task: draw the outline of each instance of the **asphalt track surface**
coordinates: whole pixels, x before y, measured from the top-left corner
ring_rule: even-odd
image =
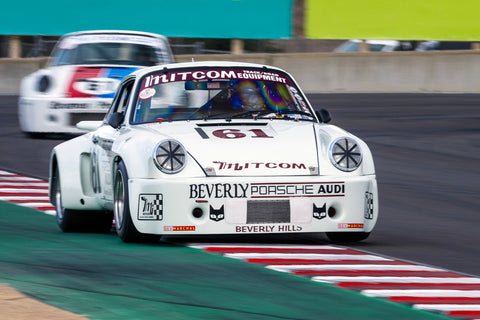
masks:
[[[480,276],[480,198],[478,192],[480,188],[480,95],[474,94],[315,94],[308,97],[316,108],[325,107],[332,113],[333,123],[363,138],[372,150],[376,167],[380,201],[380,215],[376,228],[368,240],[351,247],[388,256],[436,266],[473,275]],[[30,139],[19,131],[17,116],[17,96],[2,96],[0,100],[0,168],[44,179],[48,179],[48,162],[51,149],[69,137],[55,137],[48,139]],[[328,242],[323,235],[310,235],[305,237],[299,236],[277,239],[271,241]]]
[[[357,135],[366,141],[372,150],[376,165],[380,196],[380,217],[375,230],[368,240],[350,247],[383,255],[440,267],[473,275],[479,275],[479,252],[478,217],[480,177],[479,160],[480,148],[480,95],[463,94],[319,94],[308,96],[314,106],[329,108],[333,117],[333,123]],[[29,139],[19,131],[16,113],[16,97],[0,97],[0,168],[44,179],[48,177],[48,159],[51,148],[69,137],[51,137],[47,139]],[[202,242],[235,242],[328,244],[324,235],[296,235],[292,236],[210,237],[171,237],[171,241]]]

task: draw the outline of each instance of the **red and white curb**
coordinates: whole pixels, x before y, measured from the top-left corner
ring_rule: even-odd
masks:
[[[480,278],[467,276],[443,269],[411,263],[374,255],[338,246],[320,245],[285,245],[205,244],[189,244],[189,246],[198,249],[251,263],[262,265],[269,269],[309,278],[313,281],[332,284],[338,287],[358,291],[365,296],[383,298],[393,302],[411,305],[415,309],[435,312],[452,318],[463,319],[480,319]]]
[[[55,215],[55,209],[49,200],[48,193],[48,184],[46,181],[34,178],[24,176],[2,170],[0,170],[0,200],[11,202],[19,205],[28,207],[43,211],[48,214]]]
[[[338,287],[357,291],[366,296],[386,299],[393,302],[411,305],[415,309],[435,312],[452,318],[463,319],[480,319],[480,278],[468,276],[443,269],[396,260],[338,246],[322,245],[286,245],[270,244],[266,245],[250,244],[201,244],[187,244],[194,248],[255,264],[262,265],[269,269],[309,278],[313,281],[332,284]],[[36,209],[55,216],[55,209],[48,199],[48,183],[42,180],[0,170],[0,200],[6,201]]]

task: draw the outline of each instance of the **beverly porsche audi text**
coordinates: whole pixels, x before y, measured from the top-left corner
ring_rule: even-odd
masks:
[[[76,126],[90,132],[56,146],[52,152],[50,166],[50,197],[56,208],[57,222],[63,231],[80,231],[95,227],[100,230],[108,230],[114,216],[117,235],[126,242],[158,239],[161,235],[182,234],[228,234],[325,232],[332,241],[359,241],[368,237],[378,219],[378,196],[374,164],[370,150],[363,140],[329,123],[331,115],[325,109],[314,110],[294,79],[287,72],[274,67],[254,64],[227,62],[191,62],[150,67],[136,71],[122,80],[110,108],[103,121],[82,121]]]

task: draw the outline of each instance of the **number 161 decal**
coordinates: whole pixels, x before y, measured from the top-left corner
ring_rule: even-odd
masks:
[[[270,136],[261,129],[251,129],[247,130],[233,129],[219,129],[211,132],[212,135],[218,138],[225,139],[229,139],[252,138],[275,138],[272,136]],[[210,136],[201,128],[194,128],[203,139],[210,139]]]

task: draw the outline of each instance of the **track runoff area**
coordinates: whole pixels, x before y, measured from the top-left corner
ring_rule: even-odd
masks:
[[[480,319],[480,278],[466,275],[439,268],[394,259],[334,245],[310,245],[250,244],[191,243],[187,246],[230,258],[237,259],[273,270],[307,278],[315,282],[332,284],[338,287],[359,292],[365,296],[385,299],[392,302],[409,305],[414,309],[427,311],[459,319]],[[35,209],[50,215],[55,215],[55,209],[48,199],[48,185],[47,181],[0,170],[0,200]]]

